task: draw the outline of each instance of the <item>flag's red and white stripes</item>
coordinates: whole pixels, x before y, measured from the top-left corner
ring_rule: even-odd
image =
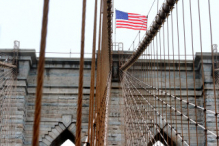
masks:
[[[136,30],[147,30],[147,18],[146,16],[132,13],[128,13],[128,20],[118,19],[116,19],[116,28],[124,28]]]

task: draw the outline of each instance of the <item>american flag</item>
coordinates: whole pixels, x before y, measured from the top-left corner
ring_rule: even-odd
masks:
[[[124,28],[136,30],[147,30],[147,17],[143,15],[133,13],[129,13],[117,10],[116,11],[116,28]]]

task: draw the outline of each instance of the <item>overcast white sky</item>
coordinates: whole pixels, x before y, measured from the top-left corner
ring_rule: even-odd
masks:
[[[13,48],[13,40],[20,40],[20,48],[31,49],[35,49],[37,53],[39,50],[40,42],[41,24],[42,16],[43,0],[0,0],[0,48]],[[80,52],[81,24],[82,4],[82,0],[50,0],[49,16],[47,41],[46,52],[71,52]],[[119,10],[127,12],[136,13],[147,15],[154,0],[114,0],[114,7]],[[93,24],[94,4],[94,0],[87,0],[86,26],[85,51],[86,53],[90,53],[92,48]],[[124,49],[128,49],[138,32],[137,30],[120,29],[116,29],[116,42],[124,42]],[[212,14],[213,28],[213,43],[219,44],[219,35],[217,25],[219,24],[218,17],[219,12],[218,8],[219,4],[219,0],[210,0],[212,8],[211,10]],[[202,17],[203,41],[209,42],[209,29],[207,0],[200,0],[201,3]],[[155,1],[154,5],[148,17],[148,27],[149,27],[156,14],[157,8],[157,1],[159,2],[159,9],[164,0],[156,0]],[[192,0],[193,6],[194,23],[198,23],[197,10],[197,0]],[[180,0],[179,5],[179,23],[182,23],[182,18]],[[208,51],[209,47],[209,43],[205,43],[204,51]],[[200,48],[198,38],[195,43],[196,48]],[[189,18],[189,9],[186,9],[185,15]],[[54,54],[51,56],[57,56],[61,57],[63,55]],[[185,8],[188,4],[188,0],[185,0]],[[194,27],[194,32],[198,31],[198,27]],[[141,30],[141,38],[145,32]],[[189,28],[189,23],[185,26]],[[191,31],[187,29],[187,34]],[[188,36],[188,44],[190,38]]]

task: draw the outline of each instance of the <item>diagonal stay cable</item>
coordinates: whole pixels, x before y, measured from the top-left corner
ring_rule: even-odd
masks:
[[[135,93],[135,89],[138,93],[137,94],[138,99],[139,99],[139,95],[138,97],[139,93],[143,98],[144,99],[143,95],[142,95],[136,87],[130,80],[132,78],[129,78],[129,80],[126,79],[134,89],[133,90],[133,95]],[[156,124],[153,124],[153,125],[156,129],[158,133],[159,133],[166,144],[167,145],[169,144],[167,142],[161,133],[160,127],[157,126],[157,122]],[[150,119],[152,123],[156,123],[154,121],[148,112],[146,110],[147,115]],[[141,102],[141,106],[143,106],[144,108],[144,106]],[[144,121],[144,118],[143,119]]]
[[[166,105],[174,111],[178,113],[185,118],[193,123],[197,126],[204,130],[205,131],[210,133],[217,138],[217,135],[212,131],[211,131],[203,126],[204,125],[198,124],[199,123],[195,121],[179,111],[179,110],[176,109],[161,99],[152,93],[144,87],[143,86],[139,84],[139,82],[145,85],[149,87],[151,87],[151,89],[156,89],[156,88],[146,84],[138,79],[130,75],[129,75],[130,77],[136,79],[138,81],[137,84],[138,84],[143,88],[149,93],[154,96],[154,98],[160,101],[164,104]],[[159,91],[164,93],[165,94],[171,96],[169,97],[173,97],[173,95],[167,93],[160,90],[156,90],[159,92]],[[176,98],[175,95],[174,97]]]
[[[137,105],[136,101],[135,101],[133,96],[134,93],[132,93],[132,91],[130,89],[129,85],[127,84],[124,85],[124,83],[123,83],[123,88],[127,86],[128,89],[128,91],[132,95],[130,96],[131,98],[134,102]],[[147,129],[149,131],[151,137],[154,140],[154,142],[156,142],[156,140],[154,139],[154,136],[147,123],[145,120],[143,121],[146,124]],[[138,106],[136,106],[137,111],[139,112],[140,115],[141,115],[141,117],[143,117],[142,113],[140,112],[140,110]],[[144,119],[144,118],[143,119]],[[138,121],[139,122],[139,121]],[[139,123],[138,124],[139,124]]]
[[[173,128],[172,124],[171,124],[167,121],[168,120],[162,117],[162,116],[150,102],[146,99],[145,98],[140,92],[139,93],[148,104],[154,111],[155,113],[156,111],[157,115],[161,117],[161,119],[165,121],[166,122],[166,126],[167,124],[170,128],[171,129],[175,132],[177,136],[179,136],[180,139],[187,145],[189,144],[184,140],[183,141],[183,137],[178,133],[176,133],[176,131],[174,127]],[[175,110],[172,106],[168,104],[164,101],[162,100],[158,97],[149,91],[150,90],[145,89],[146,91],[147,92],[151,95],[156,99],[161,101],[162,102],[166,105],[170,107],[168,108],[171,108]],[[142,87],[140,88],[145,88],[143,87],[139,84],[139,80],[136,81],[138,81],[137,84],[138,84]],[[133,76],[129,75],[130,78],[134,78]],[[124,72],[123,72],[123,73],[127,74]]]
[[[166,1],[163,5],[161,9],[156,16],[153,22],[152,26],[151,26],[149,31],[147,31],[146,35],[138,47],[136,52],[134,52],[132,56],[129,59],[120,69],[122,70],[126,70],[131,66],[132,66],[134,62],[138,59],[146,48],[151,42],[157,33],[160,29],[162,25],[165,20],[169,15],[168,14],[172,11],[173,7],[178,0],[166,0]]]

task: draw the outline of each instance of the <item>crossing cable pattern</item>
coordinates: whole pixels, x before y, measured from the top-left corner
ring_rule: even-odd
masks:
[[[185,1],[171,1],[176,4],[170,5],[169,1],[167,0],[163,5],[150,29],[146,34],[146,36],[139,46],[137,51],[133,53],[132,57],[122,66],[120,71],[123,91],[123,96],[125,101],[126,145],[143,144],[153,144],[159,141],[166,145],[219,145],[218,140],[218,115],[217,76],[216,64],[218,60],[214,53],[213,46],[213,38],[215,30],[213,31],[211,16],[211,1],[202,2],[198,0],[194,1],[189,0]],[[161,14],[166,16],[160,24],[159,21]],[[209,36],[210,39],[204,41],[203,36]],[[165,5],[169,11],[164,11]],[[209,53],[203,53],[208,48]],[[205,12],[209,15],[200,15]],[[207,6],[205,10],[201,5]],[[197,21],[192,20],[197,17]],[[201,25],[204,24],[204,29]],[[192,53],[192,56],[187,55]]]
[[[100,13],[100,22],[98,46],[97,63],[96,89],[95,104],[94,129],[95,133],[94,140],[92,145],[106,145],[106,129],[107,119],[108,113],[107,115],[108,107],[109,93],[110,88],[108,88],[111,83],[111,68],[112,64],[111,61],[112,39],[112,1],[110,0],[105,1],[101,0]]]
[[[151,28],[150,26],[150,30],[148,30],[145,37],[139,45],[136,52],[134,52],[133,56],[120,68],[123,70],[125,70],[129,68],[140,56],[143,52],[145,48],[146,47],[148,46],[158,31],[165,20],[168,16],[168,14],[172,9],[174,5],[178,0],[166,0],[165,4],[164,2],[161,9],[155,18],[154,23],[153,21]]]
[[[136,80],[133,80],[133,78],[124,72],[121,71],[123,75],[122,79],[122,83],[123,95],[125,98],[125,106],[126,110],[125,117],[126,131],[128,134],[126,138],[127,142],[126,144],[129,145],[142,145],[146,143],[156,143],[155,134],[153,134],[157,132],[162,138],[162,142],[163,140],[167,146],[168,144],[164,137],[161,133],[161,129],[154,122],[157,121],[157,116],[155,121],[154,120],[154,115],[152,114],[153,110],[154,106],[150,103],[148,99],[144,97],[140,91],[136,88],[139,88],[138,82],[140,81]],[[147,111],[147,106],[151,107],[152,111]],[[159,114],[156,110],[155,113]]]
[[[0,66],[0,145],[9,145],[14,144],[16,143],[14,139],[16,139],[16,133],[15,133],[17,125],[16,121],[12,120],[17,117],[16,116],[17,109],[13,107],[17,104],[18,100],[17,85],[18,61],[18,57],[19,43],[18,41],[14,41],[14,48],[12,52],[10,53],[4,53],[0,52],[0,60],[2,63]]]
[[[99,125],[99,131],[98,135],[96,132],[95,143],[94,145],[107,145],[107,139],[108,135],[107,131],[108,125],[108,118],[109,104],[111,88],[111,71],[108,75],[107,85],[106,83],[104,94],[100,100],[100,102],[99,100],[101,106],[97,109],[99,112],[99,123],[95,122],[96,127],[97,126]],[[97,131],[97,129],[93,129],[96,131]],[[100,137],[97,137],[98,136]]]
[[[93,44],[92,67],[91,76],[92,76],[91,80],[90,103],[89,112],[88,135],[88,139],[87,143],[90,145],[107,145],[107,136],[108,136],[107,132],[109,103],[110,98],[111,84],[111,68],[112,64],[111,61],[112,39],[112,1],[110,0],[105,1],[101,0],[100,5],[99,29],[98,43],[97,60],[96,83],[96,95],[94,100],[94,83],[95,63],[96,29],[96,23],[97,5],[97,1],[95,1],[95,12],[94,25]]]

